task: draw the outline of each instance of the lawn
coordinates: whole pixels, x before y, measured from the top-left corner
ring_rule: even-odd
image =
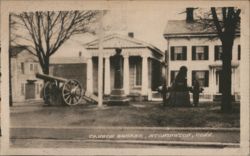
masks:
[[[127,127],[131,126],[159,127],[230,127],[234,127],[238,128],[240,125],[240,105],[238,102],[233,104],[234,109],[232,113],[226,114],[221,113],[219,104],[210,102],[203,103],[198,107],[185,108],[175,107],[163,107],[161,103],[157,102],[142,102],[140,103],[132,103],[128,106],[104,106],[100,109],[95,105],[86,104],[69,107],[65,106],[61,106],[43,107],[41,103],[34,106],[19,106],[11,108],[11,125],[14,126],[63,126],[125,126]]]

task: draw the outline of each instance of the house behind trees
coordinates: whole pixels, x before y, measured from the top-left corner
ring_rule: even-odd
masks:
[[[180,67],[184,65],[188,68],[187,77],[187,82],[190,87],[196,75],[201,85],[204,89],[204,91],[201,95],[203,99],[212,100],[219,100],[221,95],[221,76],[222,62],[221,58],[222,48],[220,40],[216,36],[215,30],[211,29],[204,29],[204,26],[200,23],[197,22],[193,16],[193,10],[187,10],[186,16],[186,20],[170,20],[167,24],[163,36],[167,41],[169,60],[169,73],[168,84],[172,83]],[[239,32],[237,32],[233,47],[232,58],[232,94],[235,100],[239,100],[240,96],[240,59],[241,55],[240,38]]]

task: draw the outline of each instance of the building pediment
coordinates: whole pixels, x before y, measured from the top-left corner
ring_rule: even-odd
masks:
[[[102,47],[105,49],[113,49],[120,48],[124,49],[129,48],[147,48],[158,53],[162,55],[163,53],[162,51],[152,45],[142,41],[136,39],[131,37],[125,36],[118,34],[111,34],[113,35],[108,35],[104,37],[102,43]],[[100,40],[98,39],[95,40],[86,44],[85,45],[86,49],[90,50],[91,49],[97,49],[99,48]]]
[[[132,39],[126,38],[119,35],[111,35],[113,36],[108,36],[103,39],[103,48],[131,48],[135,47],[133,48],[140,47],[147,47],[141,43],[137,42]],[[87,49],[96,48],[100,47],[99,46],[99,40],[96,40],[92,42],[87,45]]]

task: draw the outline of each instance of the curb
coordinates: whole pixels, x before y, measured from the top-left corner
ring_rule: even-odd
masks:
[[[121,128],[117,127],[80,127],[76,128],[66,127],[47,128],[43,127],[35,127],[15,128],[11,127],[10,130],[11,139],[47,139],[70,140],[77,140],[106,141],[110,140],[115,141],[134,141],[145,142],[149,141],[164,142],[170,142],[177,141],[194,143],[199,142],[208,143],[206,142],[219,143],[231,143],[236,144],[240,142],[240,131],[237,129],[225,130],[227,129],[210,129],[212,130],[201,128],[203,129],[189,129],[181,128],[183,129],[171,128],[157,128],[159,129],[151,128],[139,127],[135,128],[129,127],[125,127]]]
[[[10,126],[10,128],[17,129],[27,128],[34,129],[84,129],[106,129],[115,130],[119,129],[126,130],[135,130],[133,129],[140,130],[167,130],[184,131],[195,131],[193,130],[200,131],[217,131],[234,132],[240,132],[240,128],[221,128],[203,127],[115,127],[97,126],[89,126],[81,127],[77,126],[63,127],[59,127],[41,126],[32,127],[30,126]]]

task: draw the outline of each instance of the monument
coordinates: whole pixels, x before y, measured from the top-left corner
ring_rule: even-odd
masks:
[[[169,105],[172,106],[191,106],[190,99],[189,90],[190,92],[190,87],[187,86],[187,77],[186,79],[187,73],[187,68],[185,66],[181,66],[179,71],[170,89],[170,96],[168,102]]]
[[[122,49],[120,48],[116,48],[116,53],[113,57],[112,55],[114,62],[114,88],[111,92],[110,96],[108,100],[108,105],[125,105],[129,104],[129,99],[125,94],[123,88],[123,57],[121,55]]]

